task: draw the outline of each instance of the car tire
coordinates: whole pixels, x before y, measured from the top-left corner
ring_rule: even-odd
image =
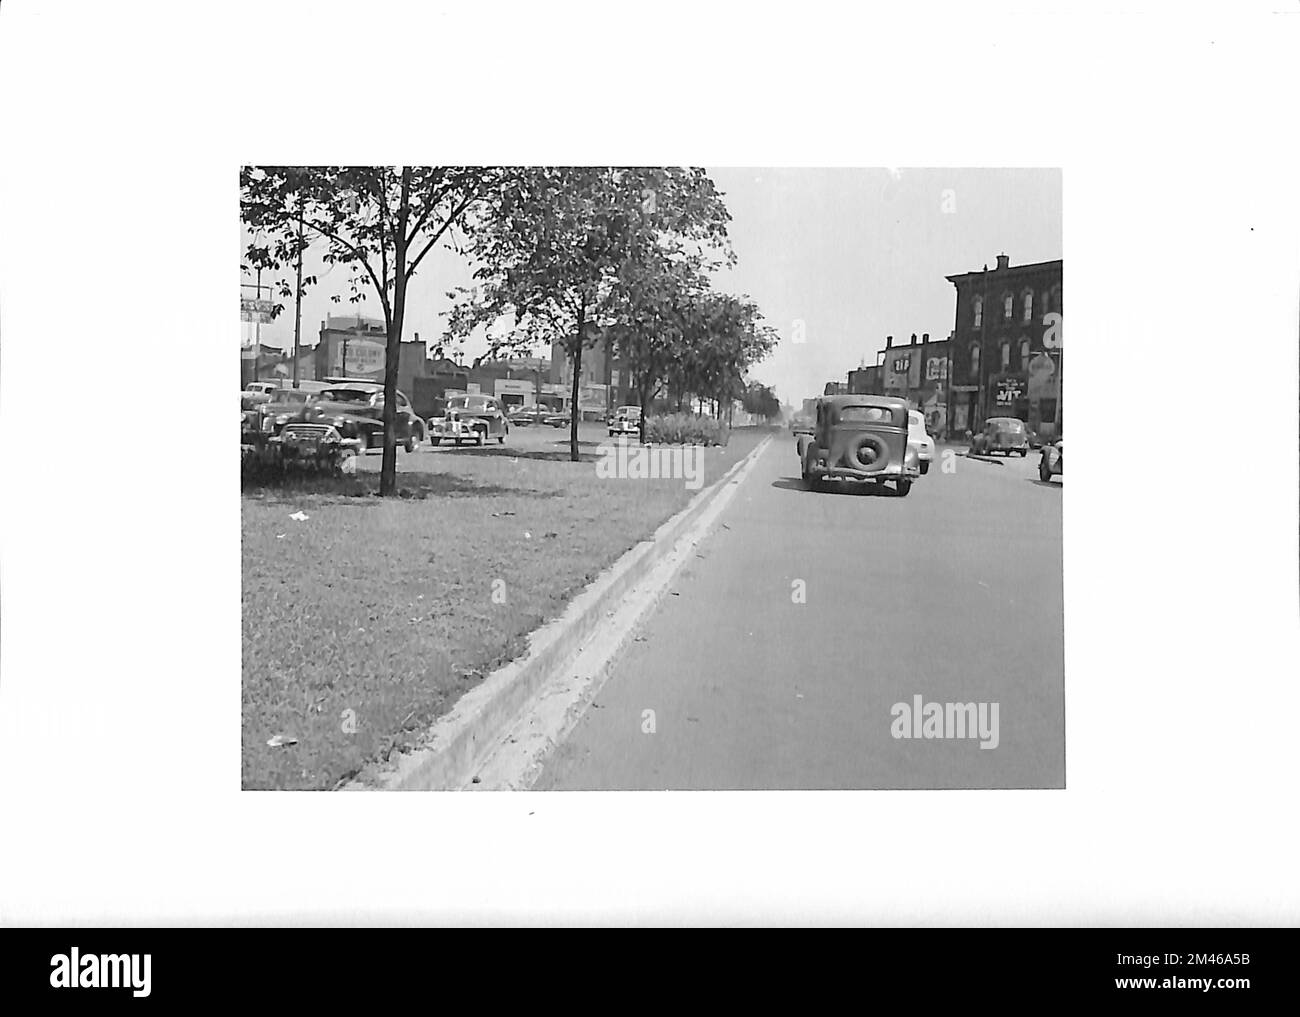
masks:
[[[504,445],[506,437],[503,433],[502,435],[498,436],[498,441],[500,445]]]
[[[408,453],[414,453],[416,449],[416,442],[413,434],[408,434],[404,444],[404,450]]]
[[[930,467],[930,462],[926,461],[922,461],[920,464],[920,472],[923,476],[927,474]]]
[[[1019,453],[1022,459],[1026,457],[1027,455],[1027,449],[1022,449]]]
[[[850,442],[844,454],[844,461],[850,468],[872,472],[882,468],[889,462],[890,456],[888,445],[879,435],[868,432],[859,435]],[[869,463],[863,462],[860,456],[861,451],[869,447],[876,453]]]
[[[1039,469],[1039,477],[1041,482],[1046,483],[1050,483],[1052,472],[1045,453],[1040,460]]]
[[[912,484],[912,480],[897,480],[895,485],[898,496],[902,497],[906,497],[910,492]]]
[[[432,447],[437,447],[440,445],[441,441],[440,437],[431,435],[429,440]]]

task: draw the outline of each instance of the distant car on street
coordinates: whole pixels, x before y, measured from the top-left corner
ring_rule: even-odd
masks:
[[[444,440],[453,441],[458,447],[467,440],[482,446],[490,437],[496,437],[502,445],[509,432],[509,424],[503,406],[495,397],[478,394],[467,394],[449,397],[443,417],[429,418],[428,428],[431,445],[438,446]]]
[[[608,423],[608,436],[625,435],[639,436],[642,410],[639,406],[628,405],[619,407]]]
[[[801,434],[811,435],[814,430],[814,422],[811,416],[802,412],[796,412],[791,419],[791,431],[796,437]]]
[[[921,471],[917,451],[910,441],[907,403],[899,398],[868,395],[836,395],[817,400],[814,432],[811,437],[800,436],[798,443],[804,483],[809,490],[820,491],[825,481],[850,480],[878,485],[893,481],[898,496],[906,496]]]
[[[927,473],[935,456],[935,442],[928,432],[924,416],[920,411],[913,410],[908,413],[909,445],[915,448],[920,465],[920,471],[923,476]]]
[[[559,428],[570,426],[572,418],[571,413],[562,411],[548,415],[545,419],[545,423],[553,427]]]
[[[994,417],[987,420],[981,432],[974,437],[970,452],[979,455],[991,455],[999,452],[1005,455],[1018,454],[1022,457],[1026,456],[1029,449],[1028,432],[1024,421],[1013,417]]]
[[[1063,475],[1063,439],[1059,439],[1054,442],[1042,445],[1039,467],[1039,477],[1044,483],[1049,482],[1054,475]]]

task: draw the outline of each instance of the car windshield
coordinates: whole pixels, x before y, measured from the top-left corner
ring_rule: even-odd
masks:
[[[1002,431],[1018,432],[1023,431],[1024,425],[1021,420],[1014,418],[997,418],[989,422],[990,426]]]
[[[840,407],[838,418],[840,423],[870,423],[899,425],[900,421],[896,411],[888,407],[868,406],[850,406]]]
[[[483,397],[467,396],[459,396],[448,401],[448,409],[477,411],[489,408],[487,399]]]
[[[322,399],[334,402],[351,402],[364,403],[369,401],[372,393],[366,390],[345,388],[332,388],[323,391],[320,395]]]
[[[271,402],[276,403],[297,403],[306,402],[310,397],[310,393],[304,392],[299,390],[281,389],[272,393]]]

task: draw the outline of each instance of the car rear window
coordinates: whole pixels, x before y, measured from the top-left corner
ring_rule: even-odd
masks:
[[[903,426],[902,411],[887,407],[869,406],[844,406],[839,409],[838,420],[842,423],[866,423],[889,424],[896,426]]]

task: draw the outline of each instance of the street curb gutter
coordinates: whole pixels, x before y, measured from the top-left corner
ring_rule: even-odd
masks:
[[[539,628],[529,637],[527,653],[499,669],[459,699],[451,711],[436,721],[422,747],[403,754],[369,778],[363,776],[343,786],[342,790],[450,790],[469,785],[481,764],[527,708],[534,695],[561,670],[593,635],[604,618],[673,549],[679,539],[726,488],[733,477],[767,448],[773,439],[769,435],[717,480],[694,497],[689,504],[659,527],[651,539],[636,544],[573,599],[562,615]]]

